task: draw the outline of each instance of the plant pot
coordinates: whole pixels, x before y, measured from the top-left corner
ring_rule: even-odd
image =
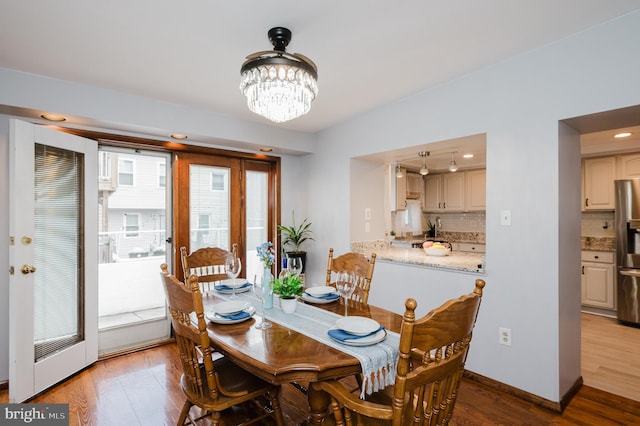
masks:
[[[282,310],[286,313],[293,313],[296,311],[297,303],[297,298],[286,298],[284,299],[280,299],[280,306]]]

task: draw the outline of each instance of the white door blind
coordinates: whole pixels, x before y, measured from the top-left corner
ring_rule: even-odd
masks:
[[[34,265],[37,270],[34,287],[35,321],[34,328],[35,358],[36,362],[66,347],[74,344],[84,339],[83,308],[83,263],[82,259],[83,237],[83,198],[83,154],[54,147],[36,144],[35,149],[35,206]]]

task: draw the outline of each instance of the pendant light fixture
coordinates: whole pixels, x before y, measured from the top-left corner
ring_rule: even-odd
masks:
[[[272,121],[279,123],[291,120],[309,112],[312,102],[316,97],[318,92],[317,79],[317,68],[314,62],[303,55],[297,53],[293,54],[286,53],[285,49],[291,40],[292,34],[288,28],[276,27],[268,30],[268,37],[274,47],[273,51],[263,51],[254,53],[246,57],[246,61],[242,63],[240,89],[247,99],[247,104],[250,110]]]
[[[419,172],[421,176],[422,175],[426,175],[430,172],[429,171],[426,165],[426,157],[430,155],[430,153],[428,152],[423,151],[419,153],[419,156],[422,157],[423,161],[422,162],[422,166]]]
[[[401,168],[399,164],[396,164],[395,174],[396,178],[402,178],[404,177],[404,173],[402,168]]]
[[[449,169],[450,172],[456,172],[458,168],[454,158],[455,152],[453,152],[451,153],[452,157],[451,162],[448,169]]]

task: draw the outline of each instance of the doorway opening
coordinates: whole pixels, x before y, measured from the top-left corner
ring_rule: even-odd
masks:
[[[621,325],[616,318],[616,261],[609,267],[614,271],[608,285],[605,270],[609,266],[602,263],[594,264],[596,271],[601,271],[603,289],[591,288],[591,294],[603,297],[590,297],[586,287],[598,284],[582,282],[581,307],[580,319],[582,339],[581,354],[581,373],[585,385],[640,401],[640,371],[632,362],[640,356],[640,346],[632,343],[640,340],[640,329]],[[584,167],[606,159],[613,169],[608,172],[616,179],[628,177],[622,166],[625,160],[640,154],[640,105],[568,119],[561,121],[580,133],[581,156],[583,172],[588,170]],[[581,239],[581,250],[585,253],[593,253],[598,250],[615,254],[614,206],[613,199],[598,206],[586,201],[584,174],[582,178]],[[596,178],[596,194],[606,191],[607,182]],[[621,130],[631,131],[632,135],[626,138],[613,138]],[[582,266],[590,271],[591,263],[584,262],[584,255]],[[607,294],[613,295],[612,301]]]

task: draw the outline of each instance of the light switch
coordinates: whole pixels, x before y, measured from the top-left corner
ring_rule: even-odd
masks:
[[[364,216],[365,216],[364,220],[367,221],[371,220],[371,209],[369,208],[365,208],[364,211]]]
[[[501,213],[500,220],[500,224],[503,226],[511,226],[511,210],[501,210],[500,215]]]
[[[368,233],[370,232],[370,222],[366,221],[368,222],[365,222],[365,232]]]

